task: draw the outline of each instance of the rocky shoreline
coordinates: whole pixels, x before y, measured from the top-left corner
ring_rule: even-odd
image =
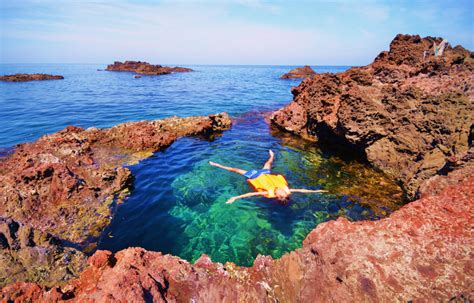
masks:
[[[13,153],[5,158],[0,159],[0,217],[12,219],[31,228],[50,234],[69,244],[87,251],[94,249],[95,244],[103,229],[110,223],[115,205],[128,193],[133,177],[129,169],[122,166],[135,163],[170,145],[177,139],[184,136],[209,135],[229,128],[231,124],[229,116],[224,113],[205,117],[196,117],[182,118],[174,117],[162,120],[124,123],[107,129],[91,128],[87,129],[71,126],[57,133],[45,136],[34,142],[17,145]],[[0,252],[0,256],[7,258],[11,251],[11,241]],[[34,272],[34,261],[25,270]],[[46,274],[44,280],[37,278],[38,282],[47,283],[49,278]],[[35,280],[34,275],[28,275],[28,280]],[[0,239],[7,234],[0,232]]]
[[[153,65],[147,62],[137,61],[124,61],[126,62],[115,61],[114,63],[107,66],[106,70],[109,71],[130,72],[134,72],[138,74],[147,75],[161,75],[174,73],[181,72],[189,72],[194,71],[190,68],[178,67],[170,67],[158,65]]]
[[[324,140],[346,145],[365,155],[369,162],[399,180],[413,201],[382,220],[351,222],[344,218],[320,224],[308,234],[301,247],[276,260],[266,256],[258,256],[252,267],[239,267],[232,263],[214,263],[204,254],[194,265],[180,258],[138,248],[129,248],[118,252],[98,251],[88,259],[86,267],[78,277],[68,281],[69,276],[53,281],[38,281],[20,276],[17,282],[3,287],[0,300],[37,301],[70,301],[205,302],[329,302],[432,301],[471,300],[474,283],[472,222],[474,210],[473,87],[474,55],[462,47],[447,47],[443,56],[435,57],[432,48],[441,38],[399,35],[391,42],[390,51],[381,53],[372,64],[337,74],[321,74],[305,80],[293,90],[294,101],[272,115],[272,123],[280,128],[314,140]],[[128,123],[104,130],[70,127],[60,132],[17,147],[14,153],[0,162],[0,213],[6,223],[0,226],[0,254],[16,258],[10,247],[49,246],[30,236],[31,232],[19,232],[7,237],[12,219],[78,244],[85,243],[106,225],[111,214],[109,201],[118,201],[128,187],[131,175],[122,165],[141,159],[170,144],[179,137],[224,130],[231,126],[228,116],[222,114],[208,117],[176,118],[160,121]],[[78,207],[103,215],[103,222]]]
[[[345,72],[336,74],[326,73],[305,80],[297,87],[293,88],[294,101],[274,114],[271,119],[273,124],[280,128],[311,139],[331,141],[337,144],[344,144],[365,155],[369,162],[389,175],[397,179],[403,186],[410,201],[419,196],[418,188],[426,180],[442,171],[451,157],[465,153],[472,146],[474,107],[474,54],[460,46],[452,47],[448,45],[443,55],[438,57],[434,57],[433,44],[442,42],[440,38],[399,35],[391,42],[390,50],[380,53],[372,64],[362,67],[352,68]]]
[[[13,74],[15,75],[10,75],[0,76],[0,81],[13,82],[24,82],[29,81],[48,80],[57,80],[64,79],[64,77],[60,75],[39,74]]]

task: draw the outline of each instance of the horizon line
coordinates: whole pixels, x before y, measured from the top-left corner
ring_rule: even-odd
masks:
[[[208,66],[305,66],[307,65],[312,67],[315,66],[320,66],[343,67],[349,67],[364,66],[356,64],[354,65],[340,64],[324,64],[326,65],[320,64],[225,64],[227,63],[221,64],[191,63],[177,63],[183,66],[187,65]],[[86,62],[28,62],[0,62],[1,65],[12,64],[79,64],[102,64],[106,65],[114,63]],[[176,63],[151,63],[147,61],[135,60],[127,60],[123,61],[118,62],[133,61],[137,61],[146,62],[155,65],[169,66],[174,65],[176,66]]]

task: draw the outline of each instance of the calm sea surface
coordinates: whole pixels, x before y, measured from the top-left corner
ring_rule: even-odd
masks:
[[[291,66],[190,66],[195,72],[134,79],[131,73],[99,71],[106,64],[11,64],[0,65],[2,74],[43,72],[63,75],[65,80],[16,83],[0,83],[0,148],[5,149],[18,143],[35,140],[45,134],[55,132],[69,125],[88,127],[108,127],[122,122],[157,119],[175,115],[179,116],[202,115],[227,111],[236,121],[232,129],[213,139],[193,138],[180,139],[167,149],[131,167],[136,179],[130,196],[118,209],[112,223],[103,234],[98,247],[115,251],[132,245],[178,255],[192,262],[205,252],[215,261],[232,261],[242,265],[251,265],[257,253],[277,257],[301,245],[302,240],[318,223],[344,216],[352,220],[375,219],[385,216],[397,207],[395,196],[399,193],[399,188],[387,178],[356,159],[338,154],[295,137],[270,130],[263,117],[265,112],[272,111],[291,101],[290,87],[300,84],[298,80],[280,80],[278,76],[295,67]],[[268,148],[276,153],[274,171],[285,175],[293,188],[329,189],[331,194],[294,194],[288,205],[281,205],[275,201],[259,198],[240,200],[231,205],[225,204],[226,199],[250,191],[244,177],[209,166],[208,161],[249,169],[261,167],[268,156]],[[343,72],[348,67],[314,67],[317,72]]]

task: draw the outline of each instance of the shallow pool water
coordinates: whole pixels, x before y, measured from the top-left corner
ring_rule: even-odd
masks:
[[[351,220],[376,219],[386,215],[398,207],[397,202],[401,196],[400,188],[383,175],[347,154],[342,159],[336,152],[320,149],[314,143],[283,134],[273,136],[261,113],[255,112],[238,116],[232,129],[212,139],[188,138],[179,140],[166,150],[131,167],[136,177],[135,188],[125,203],[119,206],[115,217],[99,243],[99,248],[115,251],[132,245],[173,254],[194,262],[205,252],[212,260],[221,262],[232,261],[240,265],[251,265],[258,254],[270,255],[276,258],[300,246],[306,235],[319,223],[343,216]],[[329,194],[293,194],[287,205],[282,205],[275,200],[257,197],[240,200],[231,205],[225,204],[228,198],[251,191],[244,177],[209,165],[208,160],[245,169],[260,168],[268,157],[268,149],[272,149],[276,155],[273,171],[285,175],[292,188],[329,189]]]
[[[342,154],[332,148],[316,145],[293,136],[269,129],[262,113],[273,111],[291,101],[291,87],[299,84],[299,80],[280,80],[279,76],[295,66],[191,66],[195,72],[134,79],[133,74],[101,71],[107,64],[0,64],[1,74],[40,72],[65,75],[65,80],[0,84],[0,156],[8,154],[14,144],[37,139],[42,135],[60,130],[69,125],[88,127],[107,127],[127,121],[158,119],[173,115],[184,116],[209,114],[226,111],[236,120],[232,129],[212,138],[182,138],[167,149],[131,167],[135,176],[134,187],[129,197],[119,206],[110,226],[103,233],[98,248],[116,251],[133,245],[177,255],[192,262],[205,252],[215,261],[232,261],[241,265],[251,265],[258,253],[277,257],[300,246],[305,236],[319,223],[344,216],[351,220],[376,219],[385,216],[398,207],[401,201],[401,191],[393,182],[354,157],[347,151]],[[330,194],[293,194],[288,206],[263,198],[252,198],[238,201],[231,205],[224,204],[230,197],[251,191],[244,177],[210,166],[208,161],[249,169],[261,167],[268,157],[268,149],[275,150],[274,172],[284,174],[293,188],[328,189]],[[347,67],[323,67],[314,67],[317,72],[343,72]]]

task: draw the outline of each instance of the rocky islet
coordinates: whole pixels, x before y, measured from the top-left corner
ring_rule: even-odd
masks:
[[[159,65],[153,65],[147,62],[137,61],[124,61],[126,62],[115,61],[114,63],[107,66],[106,71],[130,72],[134,72],[138,74],[151,76],[154,75],[162,75],[176,73],[185,72],[189,72],[193,71],[192,69],[183,67],[170,67]],[[134,78],[139,78],[138,76]]]
[[[59,80],[64,79],[64,77],[60,75],[39,74],[28,74],[22,73],[20,74],[16,74],[10,75],[0,76],[0,81],[11,82],[23,82],[30,81],[49,80]]]
[[[303,67],[296,68],[281,76],[281,79],[303,79],[311,77],[317,74],[310,66],[307,65]]]

